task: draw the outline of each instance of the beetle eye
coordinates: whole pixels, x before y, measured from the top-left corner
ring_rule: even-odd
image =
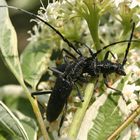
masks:
[[[126,76],[126,74],[122,69],[120,72],[120,75]]]
[[[121,75],[125,76],[126,74],[122,66],[118,67],[117,73],[120,75]]]

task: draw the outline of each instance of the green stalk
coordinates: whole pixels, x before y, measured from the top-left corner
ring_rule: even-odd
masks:
[[[37,101],[31,97],[31,94],[28,89],[24,83],[24,81],[20,78],[18,74],[13,68],[10,63],[8,63],[10,67],[11,70],[20,84],[23,88],[27,97],[29,100],[31,104],[36,117],[40,127],[40,129],[44,138],[44,140],[49,140],[49,138],[48,134],[46,130],[46,127],[45,127],[43,119],[40,111],[38,105]]]
[[[94,87],[92,83],[91,83],[87,85],[85,92],[84,102],[82,103],[81,107],[78,108],[74,116],[74,118],[71,125],[68,133],[68,137],[70,137],[72,139],[76,139],[78,133],[83,119],[85,115],[87,109],[91,98],[93,95],[93,87]]]
[[[36,117],[39,125],[40,127],[40,129],[44,138],[44,140],[49,140],[49,137],[47,132],[46,129],[42,116],[40,111],[38,105],[37,101],[31,97],[31,95],[29,91],[25,85],[26,84],[22,84],[20,83],[22,86],[31,104]]]
[[[90,33],[94,42],[94,43],[96,50],[97,50],[101,49],[100,44],[99,36],[98,32],[99,20],[98,13],[95,11],[94,13],[93,11],[87,21],[88,26],[90,31]],[[89,19],[90,18],[92,19]]]
[[[86,14],[84,18],[86,19],[90,32],[91,35],[94,42],[94,43],[96,50],[101,49],[100,47],[100,43],[98,31],[100,17],[99,12],[100,10],[96,4],[92,5],[91,2],[85,2],[86,6],[87,5],[89,11],[90,12]]]

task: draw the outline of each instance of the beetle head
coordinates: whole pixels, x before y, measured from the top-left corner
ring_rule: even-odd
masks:
[[[117,74],[124,76],[127,74],[125,73],[123,65],[119,64],[118,65],[116,71]]]

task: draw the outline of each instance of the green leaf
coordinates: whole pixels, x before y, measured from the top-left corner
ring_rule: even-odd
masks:
[[[19,120],[22,124],[24,128],[27,133],[30,140],[34,140],[34,139],[36,140],[38,128],[36,122],[35,123],[35,118],[30,102],[26,99],[28,98],[23,97],[23,94],[22,93],[18,93],[18,92],[22,92],[21,88],[19,87],[21,86],[14,86],[14,84],[12,88],[12,86],[8,86],[1,88],[1,93],[3,93],[3,97],[2,99],[9,109],[16,114],[16,118],[17,116]],[[7,93],[3,91],[10,90],[10,93],[6,94]],[[11,140],[12,139],[10,136],[10,138],[6,136],[6,138]],[[5,136],[5,132],[4,134],[0,131],[0,134],[2,134]],[[25,107],[26,104],[26,109]],[[13,91],[12,89],[13,88]]]
[[[27,117],[24,117],[24,119],[20,120],[26,131],[30,140],[37,140],[37,136],[38,128],[34,120]]]
[[[122,118],[120,114],[119,109],[117,105],[118,100],[120,96],[118,96],[110,95],[107,99],[103,106],[101,108],[100,106],[99,112],[94,121],[94,124],[90,130],[88,134],[88,140],[103,140],[107,139],[108,136],[119,126],[122,121]]]
[[[2,100],[3,100],[6,105],[7,105],[9,109],[13,111],[17,110],[24,114],[25,115],[31,118],[35,118],[33,111],[33,110],[29,101],[24,97],[19,97],[11,95],[6,95],[8,96],[4,96]],[[26,104],[26,109],[25,107]]]
[[[23,82],[22,72],[21,69],[18,55],[17,44],[17,38],[15,30],[11,23],[11,21],[10,21],[7,8],[3,7],[1,7],[0,10],[0,51],[3,59],[6,64],[18,80]],[[4,0],[0,0],[0,5],[7,5],[5,1]]]
[[[49,60],[51,52],[50,54],[48,51],[49,47],[48,46],[46,43],[47,42],[39,41],[32,41],[34,42],[30,42],[24,51],[21,56],[21,64],[24,77],[25,81],[33,87],[35,88],[41,77],[43,73],[45,73],[48,67]]]
[[[4,138],[4,137],[1,133],[0,136],[0,140],[6,140],[6,138]]]
[[[1,130],[3,127],[3,130],[7,132],[13,136],[20,138],[18,139],[28,140],[29,140],[29,139],[26,132],[25,131],[21,123],[20,122],[14,115],[6,106],[7,105],[4,105],[0,100],[0,115],[1,113],[0,120],[0,124]]]
[[[34,9],[33,8],[38,6],[38,4],[40,4],[38,0],[31,1],[27,0],[21,1],[13,0],[9,2],[9,5],[14,5],[14,6],[22,8],[23,9],[27,9],[25,10],[29,9],[28,10]]]

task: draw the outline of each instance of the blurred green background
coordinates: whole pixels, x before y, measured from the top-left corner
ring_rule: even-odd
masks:
[[[19,54],[20,54],[28,43],[27,39],[31,36],[27,33],[30,30],[33,25],[34,24],[30,22],[31,17],[19,11],[13,10],[9,10],[10,17],[14,27],[15,27],[17,33],[18,41],[18,46]],[[24,1],[16,0],[7,0],[8,5],[11,5],[20,8],[22,8],[29,11],[36,13],[39,8],[41,5],[40,0],[22,0]],[[0,56],[0,86],[8,84],[16,84],[18,83],[13,75],[7,68],[2,61],[2,59]],[[43,0],[42,1],[45,7],[46,5],[47,7],[47,1]]]

